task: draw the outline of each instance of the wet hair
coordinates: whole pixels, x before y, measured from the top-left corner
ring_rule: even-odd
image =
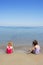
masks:
[[[34,40],[32,44],[35,46],[36,45],[38,45],[38,41],[36,40]]]

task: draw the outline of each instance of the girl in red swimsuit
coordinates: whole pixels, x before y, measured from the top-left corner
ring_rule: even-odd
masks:
[[[13,47],[12,42],[9,42],[6,49],[6,53],[10,54],[13,53]]]

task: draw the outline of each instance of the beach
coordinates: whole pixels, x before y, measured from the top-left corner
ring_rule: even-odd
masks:
[[[6,47],[4,46],[0,46],[0,65],[43,65],[43,52],[39,52],[41,53],[37,55],[38,54],[33,54],[29,53],[31,54],[27,53],[27,50],[29,50],[30,46],[23,45],[25,46],[15,46],[14,48],[14,52],[11,54],[6,54],[5,51]],[[42,49],[43,49],[41,46],[41,50],[43,51]]]
[[[43,65],[43,54],[36,55],[34,54],[28,54],[21,52],[15,52],[11,54],[2,53],[4,54],[1,53],[0,56],[0,65]]]
[[[43,65],[43,0],[0,0],[0,65]]]
[[[0,27],[0,65],[43,65],[43,61],[42,63],[43,59],[43,29],[42,31],[43,27]],[[33,54],[27,54],[27,51],[32,47],[32,43],[34,39],[36,39],[41,47],[41,51],[39,55]],[[12,41],[13,42],[14,52],[11,54],[7,54],[5,53],[6,49],[6,47],[9,41]]]

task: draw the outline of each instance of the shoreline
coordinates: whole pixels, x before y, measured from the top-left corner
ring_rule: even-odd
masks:
[[[29,50],[32,46],[33,45],[15,45],[14,47],[13,45],[14,51],[15,52],[24,52]],[[8,45],[0,45],[0,53],[7,53],[5,52],[6,50],[6,46]],[[41,44],[40,48],[41,46],[41,52],[39,52],[43,54],[43,46]]]
[[[42,51],[43,51],[43,47],[41,47],[41,51],[42,50],[41,53],[39,54],[30,54],[32,53],[28,54],[26,53],[27,49],[28,51],[31,46],[30,44],[30,46],[28,45],[22,45],[14,46],[14,52],[11,54],[7,54],[5,53],[6,47],[6,45],[2,45],[4,46],[0,46],[0,65],[41,65],[42,64],[43,65],[43,52]]]

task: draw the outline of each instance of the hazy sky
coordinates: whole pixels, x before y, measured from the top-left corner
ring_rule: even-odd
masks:
[[[43,0],[0,0],[0,26],[43,26]]]

